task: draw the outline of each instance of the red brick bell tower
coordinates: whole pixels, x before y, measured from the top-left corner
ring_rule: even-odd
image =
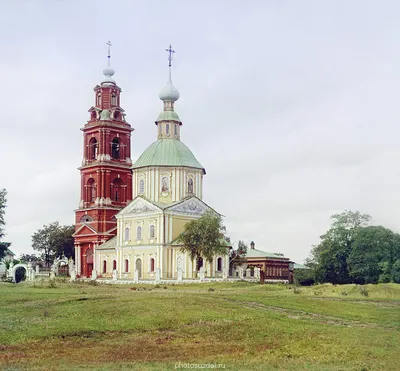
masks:
[[[130,144],[130,137],[133,130],[125,120],[124,110],[120,106],[120,96],[121,90],[112,78],[114,71],[108,62],[108,66],[103,72],[105,77],[100,85],[94,86],[95,98],[95,105],[89,109],[90,116],[89,120],[82,129],[84,141],[82,165],[79,169],[81,173],[81,194],[79,208],[75,210],[76,218],[74,238],[75,242],[75,261],[77,274],[83,277],[90,277],[93,269],[100,270],[96,265],[95,256],[95,250],[102,243],[116,235],[117,226],[115,215],[132,200],[132,182]],[[107,59],[110,61],[110,51]]]

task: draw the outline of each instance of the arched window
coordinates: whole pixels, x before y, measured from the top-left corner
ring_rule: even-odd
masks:
[[[111,155],[113,159],[119,159],[120,157],[120,142],[119,138],[114,138],[112,142],[112,151]]]
[[[130,237],[129,239],[129,232],[130,232],[128,227],[125,228],[125,233],[124,237],[125,241],[129,241]]]
[[[117,268],[117,261],[115,260],[113,260],[113,270],[116,270]]]
[[[166,134],[169,135],[169,124],[166,124]]]
[[[114,106],[118,105],[117,104],[117,98],[115,93],[113,93],[111,97],[111,104]]]
[[[122,182],[121,178],[115,178],[111,186],[111,194],[112,200],[117,201],[124,202],[125,200],[125,196],[123,190],[123,180]]]
[[[150,261],[150,271],[153,272],[154,272],[155,268],[155,262],[154,258],[151,258]]]
[[[141,179],[139,183],[139,194],[144,194],[144,190],[145,184],[143,179]]]
[[[103,273],[106,273],[107,271],[107,264],[106,260],[103,260]]]
[[[86,251],[86,263],[89,264],[93,264],[93,250],[90,248],[89,247]]]
[[[97,105],[97,106],[101,106],[102,102],[102,99],[101,94],[98,94],[97,97],[97,103],[96,101]]]
[[[188,180],[188,193],[191,194],[193,193],[193,180],[194,179],[190,178]]]
[[[174,135],[177,136],[178,134],[178,125],[174,125]]]
[[[218,272],[222,271],[222,259],[220,256],[217,260],[217,271],[220,271]]]
[[[150,225],[149,235],[150,239],[154,239],[155,237],[155,227],[154,225]]]
[[[89,142],[89,153],[88,155],[89,159],[97,159],[98,153],[98,143],[96,139],[97,138],[92,137]]]
[[[125,272],[129,272],[129,263],[128,259],[125,259]]]
[[[141,226],[138,226],[137,229],[137,240],[141,240],[142,238],[142,230]]]
[[[94,202],[96,198],[96,186],[95,182],[93,178],[90,178],[87,183],[87,201],[90,202]]]

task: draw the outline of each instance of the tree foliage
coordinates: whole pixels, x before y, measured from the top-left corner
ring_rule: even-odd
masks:
[[[6,198],[7,192],[5,189],[1,189],[3,190],[0,190],[0,238],[1,240],[4,236],[4,232],[5,218],[4,220],[5,211],[7,200]],[[0,243],[0,260],[4,257],[8,247],[11,243],[1,242]]]
[[[240,265],[245,262],[245,257],[247,253],[248,247],[242,240],[239,240],[238,244],[236,249],[232,248],[229,252],[230,264],[229,268],[231,273],[233,268],[237,265]]]
[[[48,267],[55,258],[55,257],[64,255],[68,258],[73,256],[74,248],[74,241],[72,236],[74,232],[74,226],[61,226],[57,221],[44,226],[32,235],[32,245],[33,249],[42,252],[42,258]]]
[[[396,263],[400,258],[400,236],[392,231],[381,226],[369,226],[371,219],[369,215],[358,212],[346,211],[340,214],[336,214],[331,217],[333,221],[328,231],[322,236],[319,244],[313,247],[310,258],[307,263],[309,267],[313,267],[315,278],[317,282],[329,282],[337,284],[352,283],[357,283],[361,284],[393,281],[398,282],[396,277],[397,267]]]
[[[228,251],[225,236],[225,228],[223,225],[221,216],[213,212],[208,211],[199,218],[191,221],[185,224],[184,229],[180,235],[176,239],[174,243],[182,244],[181,251],[184,252],[188,252],[192,260],[196,260],[200,258],[206,259],[209,263],[212,261],[215,255],[224,255],[228,253]]]

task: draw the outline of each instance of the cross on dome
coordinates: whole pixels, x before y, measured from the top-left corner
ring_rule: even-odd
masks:
[[[111,83],[115,84],[115,82],[112,78],[115,72],[110,66],[111,52],[111,47],[112,45],[110,39],[106,44],[108,47],[108,51],[107,58],[108,62],[107,66],[108,67],[103,70],[103,74],[105,77],[105,79],[103,79],[102,83]]]
[[[162,101],[167,102],[174,102],[178,100],[180,95],[179,94],[178,90],[173,86],[171,76],[171,70],[173,55],[176,51],[172,49],[172,45],[170,44],[168,49],[164,50],[168,52],[169,70],[169,78],[166,85],[161,91],[159,94],[159,97]]]

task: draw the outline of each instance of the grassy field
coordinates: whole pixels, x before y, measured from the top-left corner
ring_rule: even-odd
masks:
[[[184,369],[191,364],[219,367],[234,370],[400,370],[400,285],[386,284],[361,286],[351,285],[340,286],[324,285],[299,289],[288,285],[261,285],[241,282],[235,283],[176,285],[156,287],[152,286],[92,285],[88,283],[69,283],[58,281],[55,285],[48,282],[14,284],[0,283],[0,370],[161,370]]]

